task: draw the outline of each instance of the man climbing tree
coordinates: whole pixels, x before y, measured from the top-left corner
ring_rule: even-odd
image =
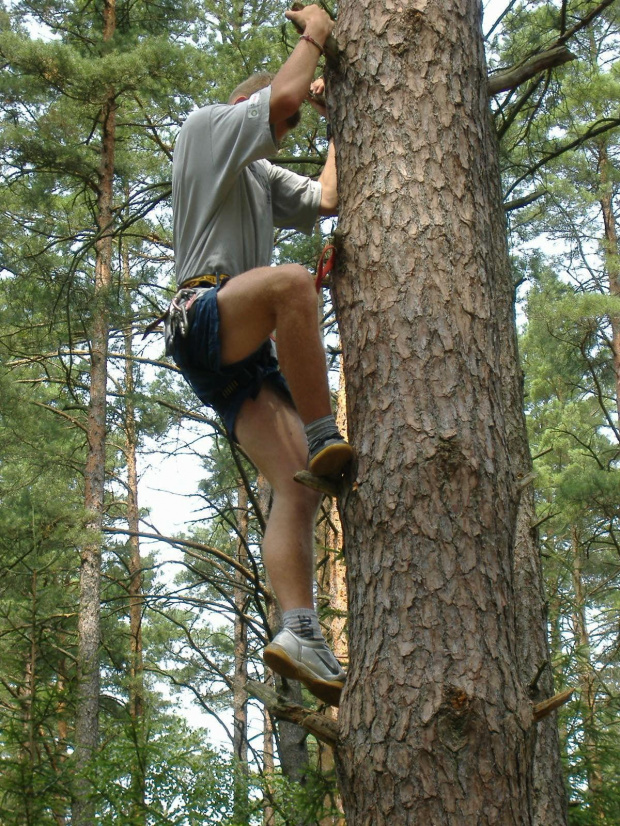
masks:
[[[277,151],[277,144],[299,121],[299,107],[308,96],[323,45],[334,26],[329,16],[315,5],[287,14],[303,34],[292,53],[275,78],[261,73],[237,87],[226,104],[205,107],[190,115],[178,137],[173,163],[173,199],[175,263],[179,288],[166,319],[168,348],[199,398],[218,412],[232,437],[238,441],[272,486],[274,498],[263,543],[263,559],[283,614],[284,627],[265,650],[265,662],[279,674],[302,681],[318,698],[337,706],[345,674],[323,638],[314,606],[313,585],[313,540],[319,494],[294,482],[294,474],[305,467],[318,476],[339,477],[351,458],[352,450],[339,433],[331,409],[325,357],[318,322],[317,295],[309,272],[297,264],[270,267],[274,224],[311,232],[319,214],[333,215],[338,204],[333,147],[318,182],[290,173],[263,160]],[[275,329],[284,380],[279,371],[269,336]]]

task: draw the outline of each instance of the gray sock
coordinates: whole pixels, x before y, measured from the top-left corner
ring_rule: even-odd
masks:
[[[335,415],[331,414],[315,420],[304,426],[311,454],[315,450],[317,445],[330,438],[342,438],[335,421]]]
[[[323,635],[319,623],[317,614],[314,609],[304,608],[298,608],[283,612],[282,617],[283,627],[293,631],[296,635],[309,640],[323,640]]]

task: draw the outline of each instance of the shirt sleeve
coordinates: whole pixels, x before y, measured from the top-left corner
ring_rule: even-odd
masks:
[[[188,118],[181,131],[180,136],[184,145],[191,147],[191,152],[186,150],[185,154],[200,162],[206,152],[210,154],[209,160],[217,178],[222,182],[234,179],[242,169],[252,162],[273,154],[277,151],[269,120],[271,87],[266,87],[253,94],[249,99],[233,105],[225,104],[210,105],[196,111]]]
[[[321,199],[321,183],[269,163],[269,174],[272,196],[273,221],[275,226],[282,228],[291,228],[296,229],[308,235],[312,233],[318,216]]]

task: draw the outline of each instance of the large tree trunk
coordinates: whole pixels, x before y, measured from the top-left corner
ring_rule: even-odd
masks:
[[[342,500],[350,611],[350,668],[341,711],[342,744],[339,767],[348,824],[529,825],[533,823],[531,704],[517,664],[514,564],[519,493],[507,434],[518,420],[506,407],[504,350],[514,343],[511,283],[494,140],[489,117],[479,4],[473,0],[405,0],[396,7],[376,0],[342,0],[336,34],[343,52],[330,78],[329,91],[338,156],[340,197],[339,270],[334,280],[347,386],[349,432],[357,452],[356,483]]]
[[[101,557],[100,534],[103,518],[105,479],[107,356],[109,331],[107,304],[111,276],[114,156],[116,124],[116,104],[114,92],[110,90],[101,112],[101,132],[102,138],[97,209],[98,237],[96,244],[95,283],[90,351],[91,356],[90,394],[87,429],[88,448],[85,472],[85,506],[88,517],[86,527],[87,540],[81,549],[80,588],[80,604],[78,624],[78,680],[75,737],[75,775],[72,826],[91,826],[95,819],[95,806],[89,774],[98,743],[98,726],[100,674],[99,669]],[[110,41],[115,31],[115,0],[104,0],[103,41]]]

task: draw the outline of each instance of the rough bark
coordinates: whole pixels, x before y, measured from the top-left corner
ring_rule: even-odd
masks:
[[[322,507],[323,512],[319,519],[317,530],[318,541],[317,560],[317,598],[321,620],[326,638],[338,659],[346,666],[348,659],[346,569],[342,553],[343,548],[342,529],[336,499],[324,500]],[[325,801],[325,807],[330,813],[319,821],[320,826],[345,826],[345,822],[340,795],[335,795],[330,792]],[[317,739],[317,765],[323,775],[331,776],[335,769],[334,748]],[[341,433],[347,433],[346,412],[346,395],[344,377],[341,366],[336,413],[336,421]],[[337,723],[337,713],[335,709],[327,709],[324,713]],[[339,812],[338,816],[331,814],[335,811]]]
[[[494,137],[490,123],[479,4],[473,0],[385,3],[374,0],[342,0],[336,33],[343,53],[329,76],[328,94],[338,156],[340,197],[339,262],[334,284],[342,340],[350,435],[358,454],[355,480],[342,502],[350,612],[350,669],[340,714],[342,741],[338,763],[348,824],[514,825],[534,823],[531,742],[532,706],[519,669],[515,616],[515,551],[519,489],[507,437],[518,419],[507,409],[505,349],[515,358],[512,292]]]
[[[106,302],[111,278],[114,155],[116,126],[116,105],[114,91],[110,89],[101,111],[101,134],[102,138],[98,188],[97,219],[99,236],[96,242],[95,285],[90,342],[91,363],[90,390],[87,430],[88,443],[85,476],[86,541],[81,550],[80,587],[80,604],[78,624],[78,679],[75,736],[75,775],[72,823],[76,826],[91,826],[95,818],[95,805],[88,775],[98,742],[99,725],[98,721],[100,677],[99,668],[101,557],[100,534],[103,519],[105,472],[107,359],[109,324]],[[115,0],[105,0],[103,14],[103,42],[111,41],[115,28]]]
[[[547,631],[548,623],[537,531],[533,528],[536,518],[532,486],[528,485],[521,493],[515,548],[515,593],[518,664],[521,681],[534,705],[541,703],[554,695],[554,683],[551,668],[551,656]],[[530,728],[530,748],[532,756],[532,826],[564,826],[567,821],[567,801],[560,758],[560,745],[556,714],[552,713]],[[524,464],[530,459],[523,454]]]

